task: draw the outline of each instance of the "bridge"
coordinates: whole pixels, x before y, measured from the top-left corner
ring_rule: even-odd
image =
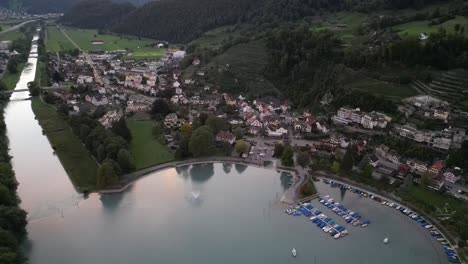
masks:
[[[63,90],[68,89],[71,87],[69,86],[49,86],[47,87],[40,87],[40,89],[44,91],[47,90]],[[18,92],[25,92],[30,90],[28,89],[14,89],[16,90],[12,90],[0,91],[0,93],[6,94],[10,94]]]

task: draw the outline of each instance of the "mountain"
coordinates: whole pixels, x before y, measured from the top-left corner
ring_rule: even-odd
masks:
[[[84,28],[89,28],[106,29],[112,27],[113,25],[121,23],[124,17],[136,9],[131,3],[116,3],[109,0],[83,0],[71,8],[60,20],[63,24],[77,26]]]
[[[411,8],[420,8],[441,0],[314,0],[161,0],[148,3],[128,13],[128,16],[120,16],[117,23],[111,26],[107,21],[104,26],[116,32],[176,42],[189,42],[208,30],[221,26],[235,24],[239,22],[246,24],[260,32],[273,28],[284,23],[295,22],[305,18],[345,10],[371,13],[380,10],[393,10]],[[79,27],[89,27],[90,24],[99,25],[98,21],[93,22],[89,21],[99,17],[98,10],[92,10],[91,3],[87,3],[91,6],[87,7],[94,15],[90,17],[79,9],[71,9],[62,21],[68,24]],[[72,20],[68,18],[82,16],[83,20]],[[100,5],[98,0],[95,5]],[[106,12],[105,8],[100,10]],[[78,6],[83,4],[78,2]]]
[[[56,13],[60,13],[68,11],[72,7],[80,3],[80,0],[0,0],[0,6],[15,10],[19,10],[24,11],[35,14],[49,13],[51,12]],[[140,6],[152,0],[113,0],[113,2],[120,3],[128,3],[132,4],[136,6]]]
[[[185,42],[198,36],[202,33],[212,28],[235,23],[239,21],[248,11],[263,0],[168,0],[160,0],[162,1],[148,3],[134,11],[119,24],[114,27],[115,31],[127,34],[131,34],[176,42]]]

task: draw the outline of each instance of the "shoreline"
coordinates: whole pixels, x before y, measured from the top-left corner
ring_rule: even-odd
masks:
[[[460,256],[461,263],[465,263],[465,256],[462,251],[461,255],[455,240],[449,231],[444,228],[438,221],[433,219],[430,215],[428,215],[412,205],[405,202],[400,199],[394,199],[400,197],[392,197],[387,194],[380,191],[375,191],[368,187],[361,184],[357,184],[347,179],[342,179],[337,176],[334,176],[329,174],[315,173],[314,176],[321,180],[325,179],[334,181],[334,182],[350,186],[357,189],[364,191],[369,194],[379,197],[384,200],[390,201],[403,207],[407,208],[430,221],[431,224],[436,227],[439,232],[442,233],[449,243],[450,247],[456,251],[458,256]]]
[[[290,173],[295,176],[299,175],[296,169],[292,168],[278,167],[268,167],[263,163],[257,162],[253,162],[242,158],[226,157],[211,157],[207,158],[189,159],[186,160],[172,161],[152,166],[145,168],[139,170],[122,176],[123,180],[119,183],[117,185],[109,186],[105,188],[92,191],[91,193],[107,194],[124,192],[126,190],[135,183],[142,179],[150,174],[177,167],[182,166],[198,164],[211,163],[231,163],[244,165],[249,166],[255,166],[255,167]],[[288,190],[297,185],[298,182],[302,182],[304,177],[299,176],[300,180],[294,183]]]

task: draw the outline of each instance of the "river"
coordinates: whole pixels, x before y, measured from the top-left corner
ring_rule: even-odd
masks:
[[[351,193],[343,193],[324,184],[318,184],[318,190],[322,195],[331,194],[345,205],[361,213],[373,223],[366,229],[345,225],[351,233],[346,237],[335,241],[304,217],[295,217],[284,214],[278,201],[289,182],[289,177],[275,171],[242,165],[216,164],[185,166],[148,175],[123,193],[103,196],[95,194],[85,197],[77,193],[34,116],[26,92],[14,94],[6,109],[6,121],[13,165],[19,184],[18,192],[22,202],[21,206],[28,212],[28,241],[23,245],[31,264],[137,263],[141,264],[166,263],[346,263],[354,264],[364,263],[427,263],[432,264],[441,263],[440,246],[436,247],[426,232],[412,221],[391,209]],[[35,79],[37,59],[31,56],[15,89],[25,89],[27,83]],[[298,252],[298,258],[292,258],[291,250],[294,246]],[[341,222],[332,212],[323,207],[324,212]],[[389,237],[391,242],[386,246],[382,243],[383,237]],[[193,196],[198,194],[199,198],[195,200]],[[320,206],[315,200],[313,206]]]

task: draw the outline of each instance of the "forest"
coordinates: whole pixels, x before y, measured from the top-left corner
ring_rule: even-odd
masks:
[[[74,8],[70,9],[62,20],[63,22],[76,27],[89,27],[95,25],[105,26],[119,33],[128,34],[180,43],[185,43],[196,38],[204,32],[217,27],[239,23],[250,26],[251,30],[258,32],[274,28],[289,22],[296,22],[309,17],[340,11],[357,11],[367,13],[372,13],[378,10],[392,10],[408,8],[420,8],[433,3],[449,1],[427,0],[399,0],[395,1],[381,0],[257,0],[163,0],[150,2],[134,10],[127,15],[121,12],[111,12],[117,5],[105,0],[81,1]],[[109,18],[103,22],[102,18]]]

